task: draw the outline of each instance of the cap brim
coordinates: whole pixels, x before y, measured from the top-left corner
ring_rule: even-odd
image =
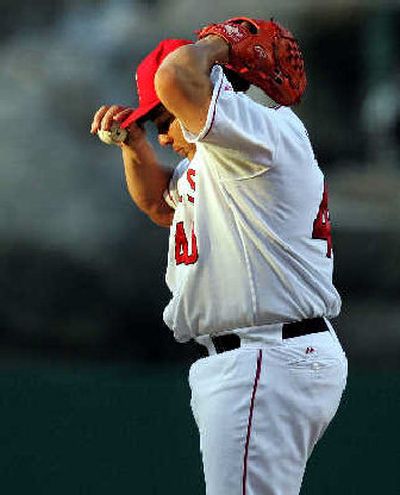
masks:
[[[138,120],[143,117],[152,110],[158,105],[160,104],[160,100],[155,100],[155,101],[144,106],[139,107],[132,112],[125,120],[120,123],[120,128],[125,128],[129,127],[132,123],[137,121]]]

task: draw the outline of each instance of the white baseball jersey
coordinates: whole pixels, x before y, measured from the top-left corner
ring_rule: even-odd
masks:
[[[242,333],[257,326],[294,321],[321,316],[334,317],[339,313],[341,300],[332,283],[333,259],[327,198],[323,175],[317,163],[305,128],[297,116],[288,107],[266,108],[244,94],[234,92],[219,66],[215,66],[210,74],[214,87],[206,124],[197,137],[184,130],[186,140],[197,144],[193,161],[183,160],[176,168],[165,196],[166,201],[176,210],[170,232],[168,263],[166,279],[173,296],[164,313],[164,319],[179,342],[202,335],[229,332],[240,329]]]

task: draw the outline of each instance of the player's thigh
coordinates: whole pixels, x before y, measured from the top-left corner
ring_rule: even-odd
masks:
[[[301,337],[284,344],[282,352],[286,354],[285,372],[281,375],[286,378],[286,386],[290,393],[287,398],[293,397],[290,403],[295,418],[304,418],[304,424],[309,426],[304,430],[309,436],[309,455],[316,442],[321,436],[337,411],[346,384],[347,374],[347,360],[339,344],[329,333],[324,333]]]
[[[337,410],[344,387],[346,372],[346,362],[342,352],[338,347],[332,347],[328,336],[307,340],[307,344],[313,343],[312,351],[301,339],[295,340],[288,345],[281,345],[264,350],[261,372],[254,404],[251,433],[248,448],[246,491],[249,495],[298,495],[306,464],[311,452]]]
[[[195,363],[191,370],[192,408],[199,428],[206,484],[208,495],[242,494],[244,484],[248,495],[296,495],[299,491],[306,463],[313,448],[332,418],[339,404],[345,381],[345,361],[340,349],[331,345],[329,336],[315,338],[297,339],[286,344],[260,350],[246,348],[210,357]]]
[[[258,349],[239,349],[206,358],[192,366],[190,374],[190,382],[192,393],[192,408],[199,430],[206,486],[208,495],[242,495],[243,466],[246,441],[248,428],[250,405],[255,383],[259,353]]]

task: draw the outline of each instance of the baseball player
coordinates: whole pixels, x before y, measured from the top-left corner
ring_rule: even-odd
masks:
[[[329,320],[340,312],[341,300],[332,282],[333,255],[328,205],[328,194],[323,175],[315,159],[306,129],[290,107],[299,101],[307,83],[300,48],[290,32],[274,21],[236,18],[201,29],[196,44],[183,40],[164,40],[140,64],[137,71],[137,84],[140,104],[136,110],[115,105],[99,108],[92,122],[92,133],[110,132],[113,123],[128,131],[125,141],[120,141],[128,188],[135,203],[157,223],[170,228],[168,264],[166,279],[173,296],[164,313],[164,319],[179,343],[193,339],[207,348],[208,355],[192,364],[189,375],[192,394],[191,406],[198,425],[207,495],[294,495],[299,493],[307,459],[337,410],[347,378],[347,360]],[[170,145],[182,158],[172,174],[161,166],[145,134],[143,123],[148,119],[157,126],[160,145]],[[259,85],[277,104],[270,107],[261,106],[236,88],[245,82]]]

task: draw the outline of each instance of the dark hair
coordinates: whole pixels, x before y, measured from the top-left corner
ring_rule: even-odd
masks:
[[[224,66],[222,66],[224,74],[228,80],[232,85],[234,91],[239,92],[245,92],[249,89],[251,84],[234,71]]]

